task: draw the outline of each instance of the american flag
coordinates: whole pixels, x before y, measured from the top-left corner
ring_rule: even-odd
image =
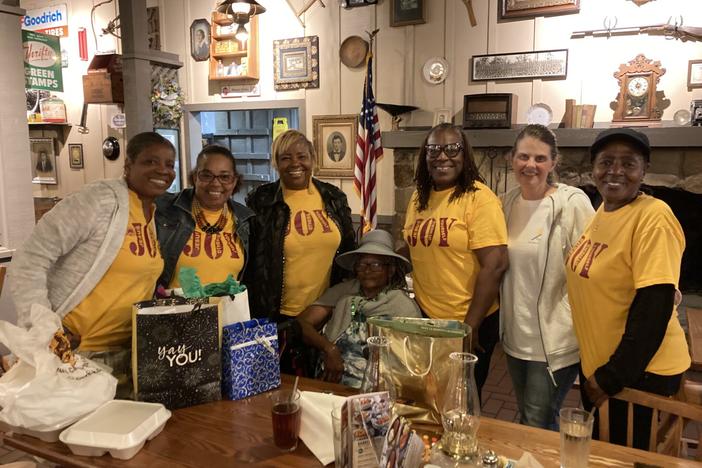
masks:
[[[361,200],[361,218],[363,233],[377,227],[377,217],[376,213],[377,203],[376,164],[383,154],[377,110],[372,87],[372,54],[369,53],[367,61],[367,74],[364,86],[363,100],[360,114],[356,146],[355,168],[354,175],[354,186]]]

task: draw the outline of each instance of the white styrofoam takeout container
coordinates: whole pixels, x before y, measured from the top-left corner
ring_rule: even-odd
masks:
[[[142,448],[146,441],[150,440],[160,433],[167,421],[171,416],[171,412],[161,404],[123,400],[112,400],[102,405],[94,412],[83,418],[60,434],[59,439],[68,446],[74,454],[85,456],[101,456],[109,451],[112,457],[125,460],[132,458]]]

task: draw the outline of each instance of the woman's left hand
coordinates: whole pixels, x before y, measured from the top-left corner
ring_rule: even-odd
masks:
[[[589,399],[596,407],[600,407],[602,403],[603,403],[608,399],[608,395],[602,389],[599,385],[596,379],[594,373],[585,383],[585,390],[587,395]]]
[[[322,376],[323,380],[337,383],[340,381],[344,371],[344,363],[340,353],[336,346],[332,346],[325,350],[324,367],[324,371]]]

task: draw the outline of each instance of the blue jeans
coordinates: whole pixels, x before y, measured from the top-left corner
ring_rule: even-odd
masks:
[[[507,355],[507,366],[514,388],[520,413],[520,422],[525,425],[559,431],[559,411],[566,395],[571,388],[578,374],[579,367],[577,363],[554,372],[555,386],[547,370],[547,364],[543,362],[522,360]]]

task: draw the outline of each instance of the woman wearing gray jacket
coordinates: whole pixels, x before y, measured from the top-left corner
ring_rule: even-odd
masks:
[[[542,125],[528,125],[518,135],[512,153],[512,169],[519,186],[503,196],[503,205],[508,231],[508,251],[510,266],[501,284],[500,333],[523,424],[558,431],[558,413],[563,400],[578,374],[579,350],[573,327],[566,290],[564,262],[569,250],[578,239],[594,212],[588,197],[578,188],[552,182],[552,175],[557,162],[558,152],[555,134]]]

